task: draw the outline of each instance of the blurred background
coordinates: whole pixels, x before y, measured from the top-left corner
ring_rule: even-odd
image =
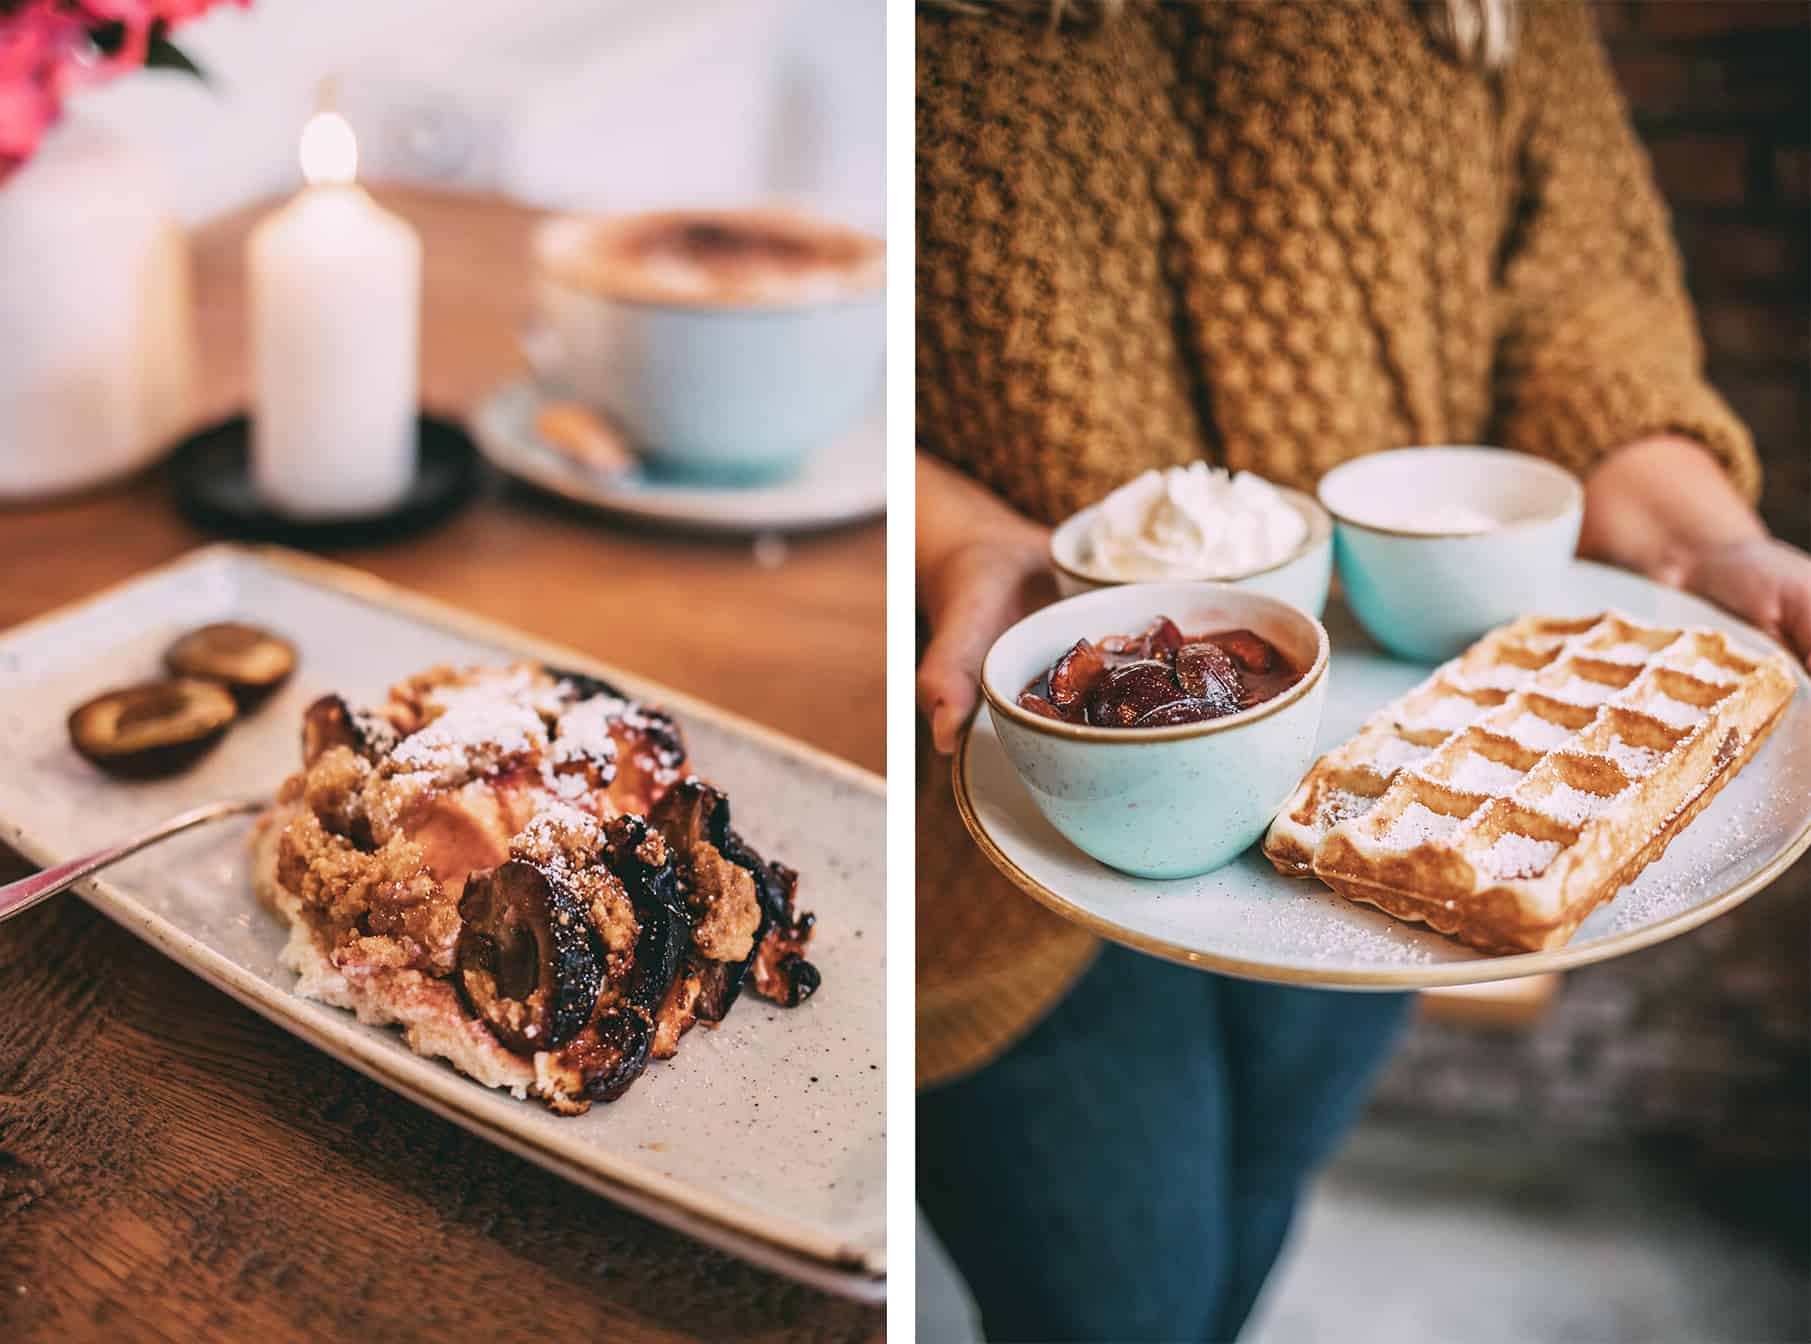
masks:
[[[1536,1340],[1803,1341],[1811,1338],[1811,961],[1811,857],[1730,916],[1662,946],[1493,997],[1424,994],[1421,1014],[1351,1141],[1310,1204],[1248,1336],[1266,1344],[1315,1344],[1319,1341],[1464,1339],[1470,1344]],[[1777,535],[1811,547],[1811,7],[1796,0],[1599,0],[1597,19],[1673,215],[1705,341],[1710,377],[1752,429],[1765,464],[1764,516]],[[1367,1334],[1353,1335],[1349,1304],[1364,1300]]]
[[[169,199],[190,224],[297,184],[296,139],[324,76],[339,76],[339,105],[360,136],[361,177],[497,193],[535,204],[616,211],[671,204],[741,204],[775,195],[793,198],[876,233],[884,230],[884,106],[884,0],[540,0],[530,5],[498,5],[469,0],[313,0],[224,7],[181,29],[181,46],[208,73],[207,85],[180,79],[126,79],[82,94],[81,115],[155,144],[169,172]]]

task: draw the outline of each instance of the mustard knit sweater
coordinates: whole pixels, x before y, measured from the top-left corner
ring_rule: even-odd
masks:
[[[1517,48],[1507,68],[1493,75],[1442,55],[1412,0],[1229,0],[1163,5],[1133,1],[1118,20],[1056,28],[1035,19],[922,11],[917,22],[917,434],[920,447],[963,468],[1027,514],[1053,524],[1144,469],[1204,459],[1304,488],[1353,455],[1415,443],[1506,443],[1585,473],[1600,454],[1642,436],[1672,430],[1703,442],[1752,496],[1759,473],[1747,433],[1701,375],[1701,350],[1667,219],[1587,11],[1564,0],[1525,0]],[[1035,1023],[1088,964],[1095,943],[1011,889],[967,842],[951,801],[946,767],[920,752],[917,940],[919,1081],[928,1085],[976,1068]]]

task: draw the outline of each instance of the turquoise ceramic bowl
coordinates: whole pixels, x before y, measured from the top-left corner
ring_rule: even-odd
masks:
[[[1333,529],[1329,515],[1310,495],[1278,485],[1274,488],[1301,514],[1309,529],[1305,540],[1295,551],[1274,565],[1244,575],[1207,580],[1207,576],[1167,575],[1163,582],[1194,579],[1226,583],[1238,588],[1273,596],[1317,617],[1325,610],[1334,562]],[[1049,555],[1059,591],[1064,597],[1141,580],[1120,578],[1091,564],[1085,543],[1097,512],[1092,506],[1072,516],[1052,532]]]
[[[1325,475],[1318,490],[1320,501],[1334,520],[1335,552],[1346,602],[1370,636],[1391,652],[1411,660],[1433,662],[1452,657],[1489,630],[1517,616],[1551,607],[1561,591],[1576,548],[1583,512],[1583,491],[1577,479],[1563,468],[1522,453],[1488,447],[1428,447],[1378,453],[1353,460]],[[1497,521],[1488,531],[1452,532],[1415,531],[1414,515],[1455,508]]]
[[[982,687],[1001,745],[1038,808],[1059,832],[1087,854],[1114,868],[1138,877],[1177,878],[1199,875],[1229,863],[1259,839],[1312,761],[1328,684],[1329,640],[1319,621],[1277,598],[1222,584],[1179,583],[1115,585],[1059,601],[1018,622],[998,639],[983,662]],[[1306,672],[1300,682],[1269,702],[1235,715],[1203,723],[1144,729],[1109,729],[1060,723],[1018,708],[1017,694],[1080,638],[1094,639],[1141,630],[1159,615],[1168,615],[1187,634],[1247,627],[1266,637]]]

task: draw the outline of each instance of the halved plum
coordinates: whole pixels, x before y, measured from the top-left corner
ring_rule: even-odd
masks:
[[[469,876],[460,901],[461,928],[457,948],[457,982],[468,1004],[506,1047],[523,1055],[556,1048],[576,1036],[591,1020],[603,982],[603,951],[591,924],[588,908],[557,869],[514,858],[496,868]]]
[[[1269,673],[1276,669],[1277,652],[1271,644],[1252,630],[1243,628],[1214,634],[1211,639],[1231,656],[1243,671],[1251,673]]]
[[[293,643],[267,630],[239,622],[221,622],[200,627],[182,636],[165,652],[164,662],[173,675],[214,681],[225,687],[244,708],[258,703],[291,676],[299,658]]]
[[[1210,706],[1215,717],[1237,712],[1243,700],[1244,690],[1242,679],[1232,657],[1215,642],[1199,641],[1182,646],[1177,652],[1175,661],[1176,677],[1183,690],[1191,697]]]
[[[1133,727],[1141,717],[1159,708],[1184,699],[1183,693],[1168,664],[1154,659],[1146,659],[1109,669],[1087,700],[1088,721],[1096,726]]]
[[[239,713],[236,701],[222,686],[212,682],[181,677],[139,684],[102,694],[75,708],[66,724],[74,748],[94,765],[112,774],[128,778],[149,778],[175,773],[195,763],[220,741]]]
[[[1107,663],[1102,651],[1086,639],[1081,639],[1052,666],[1047,678],[1048,701],[1060,709],[1070,709],[1081,704],[1100,682],[1107,671]]]
[[[393,748],[397,739],[396,731],[388,720],[353,710],[341,696],[330,694],[317,699],[305,712],[303,719],[303,762],[309,766],[329,749],[344,746],[372,761]]]

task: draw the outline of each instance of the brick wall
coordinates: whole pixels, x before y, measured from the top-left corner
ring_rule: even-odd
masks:
[[[1423,1022],[1414,1029],[1380,1086],[1374,1105],[1381,1116],[1412,1120],[1429,1116],[1530,1128],[1555,1139],[1681,1137],[1727,1157],[1805,1161],[1811,1118],[1811,861],[1808,856],[1774,886],[1729,916],[1670,943],[1566,976],[1559,996],[1533,1028],[1499,1031]],[[1767,468],[1763,510],[1777,534],[1811,547],[1811,225],[1811,5],[1802,0],[1603,0],[1599,21],[1675,219],[1706,341],[1709,374],[1754,431]]]
[[[1802,0],[1601,0],[1598,16],[1635,120],[1652,156],[1656,177],[1671,206],[1706,344],[1710,377],[1754,431],[1768,468],[1763,508],[1774,530],[1801,545],[1811,545],[1811,137],[1811,5]]]

